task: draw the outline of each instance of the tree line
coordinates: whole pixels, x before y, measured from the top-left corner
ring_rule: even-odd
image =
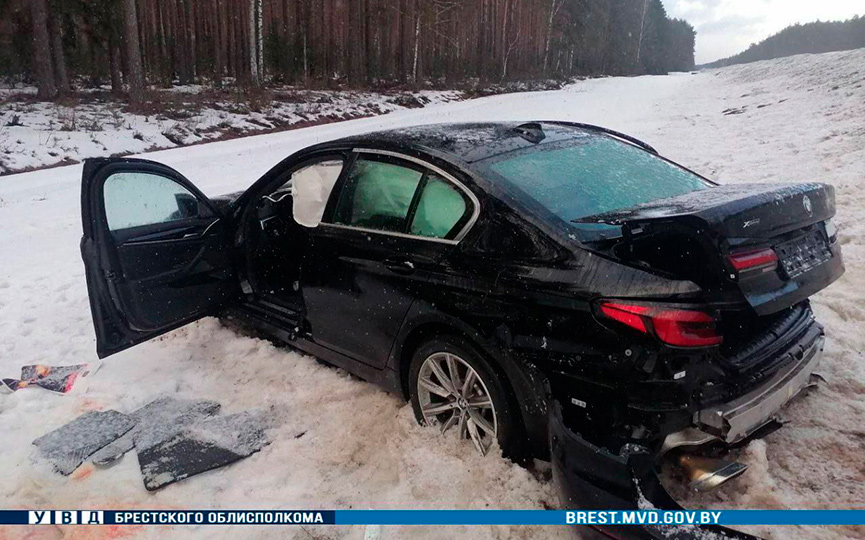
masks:
[[[695,30],[686,21],[669,18],[660,0],[0,0],[0,74],[37,82],[40,96],[47,99],[72,90],[72,80],[109,81],[116,92],[127,90],[133,102],[141,100],[148,85],[203,83],[218,85],[228,82],[244,85],[289,84],[313,87],[413,85],[451,86],[474,81],[481,83],[594,75],[662,74],[674,70],[693,70]]]
[[[721,67],[736,64],[746,63],[806,53],[819,53],[860,48],[865,47],[865,17],[856,16],[846,21],[818,22],[792,25],[756,44],[752,44],[748,49],[736,55],[700,66],[706,68]]]

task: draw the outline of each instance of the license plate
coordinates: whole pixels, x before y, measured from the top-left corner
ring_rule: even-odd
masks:
[[[794,278],[805,273],[829,260],[832,256],[827,243],[820,231],[813,231],[800,237],[775,246],[775,251],[779,257],[782,268],[789,278]]]

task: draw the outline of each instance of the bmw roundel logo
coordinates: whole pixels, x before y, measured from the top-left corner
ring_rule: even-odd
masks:
[[[804,196],[802,201],[804,209],[806,210],[809,215],[812,213],[812,204],[810,199],[807,195],[805,196]]]

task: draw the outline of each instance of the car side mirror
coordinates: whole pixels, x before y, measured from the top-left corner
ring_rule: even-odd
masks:
[[[197,217],[199,213],[198,199],[188,193],[175,193],[175,199],[177,203],[179,218],[183,219]]]
[[[177,203],[179,219],[185,219],[202,217],[209,217],[211,212],[208,206],[193,195],[188,193],[176,193],[175,198]]]

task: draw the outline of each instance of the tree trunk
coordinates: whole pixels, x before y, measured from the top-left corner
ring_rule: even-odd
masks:
[[[413,65],[412,63],[412,79],[413,83],[417,84],[418,70],[418,58],[419,46],[420,30],[421,14],[419,10],[416,14],[416,18],[414,36]]]
[[[140,103],[144,98],[144,83],[141,54],[138,31],[136,0],[124,0],[124,39],[128,69],[127,74],[129,89],[129,95],[131,103]]]
[[[214,79],[218,88],[222,86],[222,81],[225,71],[225,49],[226,33],[225,17],[222,8],[222,4],[223,0],[216,0],[214,8],[215,10],[216,23],[214,28],[215,36],[214,40],[215,44],[214,50],[215,54]]]
[[[647,11],[648,4],[648,0],[644,0],[642,10],[637,49],[636,59],[637,69],[639,69],[639,65],[640,61],[642,44],[644,33]]]
[[[282,0],[282,30],[284,37],[283,45],[284,47],[284,53],[287,57],[287,61],[283,63],[283,78],[286,83],[294,81],[296,73],[296,53],[294,50],[296,43],[296,38],[295,31],[297,24],[296,16],[292,14],[292,4],[290,0]]]
[[[195,77],[196,51],[196,38],[194,14],[190,0],[181,0],[177,7],[180,26],[178,30],[183,35],[182,48],[180,53],[179,74],[180,83],[184,85],[194,83]]]
[[[54,14],[49,17],[50,30],[51,34],[51,45],[53,56],[57,89],[61,94],[71,92],[71,88],[67,71],[62,39],[62,31],[60,23],[60,15],[55,8]]]
[[[364,0],[364,7],[363,11],[364,23],[364,33],[365,39],[364,43],[365,49],[364,80],[367,83],[371,82],[373,77],[373,63],[372,56],[374,53],[374,42],[372,18],[372,11],[369,5],[370,0]]]
[[[109,65],[111,82],[113,94],[121,94],[123,91],[123,82],[121,64],[122,64],[120,48],[118,42],[119,41],[112,31],[108,41]]]
[[[186,15],[188,38],[188,50],[186,59],[187,63],[187,74],[190,84],[194,83],[197,72],[197,40],[198,38],[196,30],[197,19],[194,6],[190,0],[184,0],[184,7]]]
[[[48,13],[46,0],[30,0],[31,6],[33,29],[33,61],[37,79],[38,89],[38,98],[43,99],[53,99],[57,93],[57,87],[55,81],[51,56],[48,26]]]
[[[543,63],[543,73],[546,75],[551,42],[554,18],[557,13],[563,4],[563,0],[552,0],[551,3],[546,35]]]
[[[256,86],[260,85],[261,79],[261,67],[259,62],[260,56],[260,43],[259,32],[261,24],[261,5],[260,0],[249,0],[249,26],[248,30],[249,52],[250,74],[252,84]]]
[[[264,44],[263,21],[263,11],[262,0],[256,0],[256,49],[259,83],[260,83],[264,76],[265,71],[264,58]]]

